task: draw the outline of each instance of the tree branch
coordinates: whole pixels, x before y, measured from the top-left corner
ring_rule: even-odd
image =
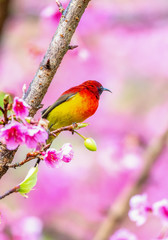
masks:
[[[74,133],[74,131],[78,126],[78,124],[76,123],[73,124],[68,126],[62,127],[51,132],[50,131],[50,135],[57,136],[55,135],[63,131],[72,131],[70,132]]]
[[[34,116],[40,105],[42,100],[45,95],[50,84],[64,56],[68,50],[71,39],[77,27],[82,15],[84,12],[90,0],[71,0],[68,6],[64,11],[57,29],[55,34],[43,59],[37,71],[35,76],[30,85],[24,97],[25,101],[31,106],[30,116]],[[17,151],[10,151],[6,149],[5,145],[1,144],[0,147],[0,178],[5,174],[8,168],[4,165],[10,163],[11,163],[16,152]]]
[[[9,6],[10,0],[0,0],[0,37],[1,39],[1,35],[4,25],[4,24],[6,20],[7,19]]]
[[[90,0],[71,0],[68,6],[65,10],[61,17],[59,25],[46,53],[41,63],[31,84],[30,85],[28,90],[24,98],[27,103],[32,107],[30,111],[30,115],[32,116],[36,113],[37,109],[46,93],[49,86],[66,52],[68,51],[71,39],[76,28],[82,15]],[[48,68],[48,63],[50,63],[50,68]]]
[[[168,139],[168,129],[161,137],[148,147],[144,155],[144,165],[139,175],[139,176],[133,185],[129,186],[127,186],[126,190],[125,188],[114,204],[113,203],[106,218],[100,227],[93,240],[108,240],[110,236],[115,230],[118,225],[121,224],[124,219],[127,215],[129,208],[129,202],[131,197],[140,192],[146,181],[149,178],[151,170],[154,164],[158,159],[165,147]]]
[[[22,161],[18,163],[11,164],[7,164],[6,167],[11,168],[15,168],[20,167],[26,163],[36,158],[37,158],[40,153],[38,152],[31,152],[27,154],[25,159]]]
[[[20,187],[19,186],[15,186],[15,187],[11,189],[4,194],[0,196],[0,200],[4,198],[13,193],[18,192],[18,191]]]

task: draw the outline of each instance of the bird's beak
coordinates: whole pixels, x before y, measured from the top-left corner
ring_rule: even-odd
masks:
[[[108,91],[112,93],[112,91],[106,88],[103,88],[103,91]]]

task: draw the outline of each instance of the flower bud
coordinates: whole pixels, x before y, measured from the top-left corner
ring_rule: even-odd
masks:
[[[5,94],[4,99],[4,104],[8,104],[9,102],[9,98],[11,97],[7,94]]]
[[[90,124],[87,123],[80,123],[76,124],[78,125],[75,129],[77,130],[78,129],[86,127]]]
[[[86,138],[84,142],[85,147],[89,150],[92,151],[96,151],[97,150],[97,146],[96,143],[93,138]]]
[[[19,188],[18,192],[25,197],[27,197],[27,195],[25,194],[29,193],[36,184],[37,180],[37,177],[38,167],[32,167],[29,171],[26,177],[25,178],[19,185],[20,188]]]

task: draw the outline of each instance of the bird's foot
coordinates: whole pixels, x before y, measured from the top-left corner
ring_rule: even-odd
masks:
[[[75,128],[78,126],[76,122],[74,122],[73,124],[72,122],[73,129],[71,130],[72,134],[74,134]]]

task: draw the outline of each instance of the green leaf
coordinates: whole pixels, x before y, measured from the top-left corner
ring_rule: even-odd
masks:
[[[29,193],[36,184],[37,180],[37,177],[38,167],[32,167],[29,171],[26,177],[25,178],[19,185],[20,188],[19,188],[18,192],[25,197],[27,197],[27,195],[25,194]]]
[[[85,147],[89,150],[92,151],[96,151],[97,150],[97,146],[96,143],[93,138],[86,138],[84,142]]]

